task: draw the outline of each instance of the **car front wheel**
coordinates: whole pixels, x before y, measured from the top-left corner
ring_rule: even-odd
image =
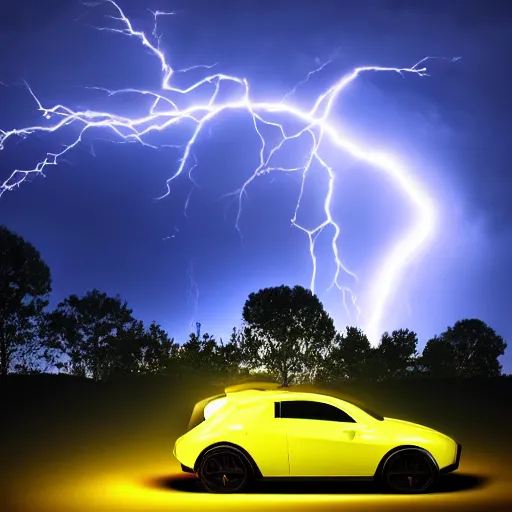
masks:
[[[403,449],[396,452],[389,456],[383,465],[382,470],[381,479],[388,489],[394,492],[409,494],[425,493],[435,482],[437,475],[437,469],[430,455],[424,451],[407,449]]]
[[[216,447],[206,452],[202,458],[198,471],[198,475],[203,485],[207,491],[214,493],[233,493],[240,492],[246,489],[251,480],[252,476],[251,466],[245,455],[240,451],[227,446],[225,447]]]

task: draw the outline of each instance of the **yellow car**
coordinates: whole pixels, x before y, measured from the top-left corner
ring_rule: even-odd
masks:
[[[406,493],[421,493],[430,488],[439,474],[458,469],[462,446],[449,437],[430,428],[409,422],[385,417],[347,401],[321,394],[273,389],[247,389],[236,387],[226,389],[224,394],[208,398],[196,404],[191,416],[188,431],[176,441],[173,454],[181,464],[183,471],[197,474],[207,491],[229,493],[244,491],[254,479],[302,477],[313,478],[336,477],[363,480],[374,480],[385,484],[390,491]]]

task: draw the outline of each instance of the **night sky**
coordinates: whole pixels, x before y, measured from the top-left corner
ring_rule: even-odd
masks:
[[[377,148],[398,157],[435,200],[440,218],[433,241],[407,266],[387,305],[380,330],[408,327],[418,332],[421,349],[429,338],[461,318],[480,317],[507,340],[512,340],[511,300],[512,215],[510,157],[512,126],[510,93],[512,46],[512,4],[500,1],[323,1],[255,0],[119,1],[135,28],[151,35],[154,21],[150,10],[174,11],[174,15],[157,18],[162,50],[174,69],[218,63],[211,71],[203,68],[176,75],[176,85],[186,86],[216,71],[247,78],[253,99],[277,101],[329,58],[331,62],[291,96],[290,101],[304,109],[312,107],[316,97],[356,66],[410,67],[426,56],[447,57],[426,62],[429,77],[370,72],[357,78],[336,102],[332,120],[365,148]],[[109,130],[93,130],[58,163],[0,198],[0,221],[38,247],[53,276],[52,306],[73,292],[80,295],[95,287],[126,299],[139,319],[158,322],[181,343],[199,320],[203,331],[226,338],[233,326],[240,326],[242,306],[249,293],[265,286],[310,284],[312,270],[307,235],[290,225],[302,180],[299,173],[271,173],[256,180],[243,198],[240,232],[236,230],[237,198],[227,195],[239,188],[259,164],[259,142],[248,113],[226,112],[207,125],[193,149],[193,183],[186,172],[172,183],[169,196],[158,200],[167,191],[166,182],[177,169],[184,145],[193,132],[193,124],[184,123],[159,135],[155,143],[167,145],[156,150],[136,143],[124,144]],[[45,123],[23,79],[46,107],[61,104],[77,110],[107,110],[133,118],[147,112],[149,101],[131,95],[113,98],[87,87],[147,89],[158,92],[162,75],[158,60],[135,39],[94,28],[116,27],[112,6],[101,2],[18,0],[0,11],[0,129],[7,130]],[[357,161],[333,147],[324,152],[337,176],[331,213],[342,229],[338,246],[344,262],[360,279],[342,278],[356,292],[364,316],[367,291],[384,254],[409,225],[414,211],[394,183],[380,171]],[[31,169],[49,152],[60,151],[78,135],[72,126],[56,133],[9,139],[0,153],[0,182],[8,178],[14,169]],[[328,228],[317,241],[318,277],[315,289],[339,328],[358,322],[346,316],[338,290],[328,290],[333,270]],[[310,229],[321,222],[327,181],[320,168],[313,169],[299,220]],[[308,146],[298,142],[283,152],[278,165],[293,167],[307,154]],[[501,360],[506,372],[512,371],[511,349]],[[179,98],[185,108],[193,99],[189,96]]]

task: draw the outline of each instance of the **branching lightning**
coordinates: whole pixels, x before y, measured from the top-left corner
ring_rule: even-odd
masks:
[[[331,205],[337,172],[328,164],[322,150],[322,143],[327,143],[376,168],[390,176],[416,209],[415,224],[394,245],[390,253],[385,255],[372,282],[365,314],[364,328],[373,344],[378,342],[380,325],[392,292],[396,287],[403,270],[419,248],[425,245],[435,228],[435,205],[424,189],[405,168],[385,155],[364,149],[362,145],[350,140],[331,121],[334,103],[346,87],[361,74],[367,72],[392,72],[404,77],[408,75],[426,76],[425,59],[410,68],[394,68],[374,66],[358,67],[335,83],[318,97],[309,110],[301,109],[290,101],[291,92],[280,101],[268,102],[251,99],[249,83],[245,79],[220,73],[211,74],[185,88],[178,88],[172,85],[174,74],[192,69],[174,70],[161,50],[156,25],[158,17],[172,13],[152,12],[155,24],[152,34],[153,44],[144,32],[135,29],[115,0],[104,0],[114,14],[108,16],[115,26],[97,28],[137,39],[160,62],[162,77],[158,92],[128,88],[114,91],[102,89],[110,96],[128,93],[137,93],[151,98],[152,103],[146,115],[136,118],[98,111],[77,111],[60,104],[50,107],[44,107],[27,83],[27,87],[47,123],[0,132],[0,150],[4,149],[8,141],[17,137],[24,138],[36,133],[56,132],[71,125],[79,126],[79,133],[75,140],[58,153],[50,153],[31,170],[15,170],[0,186],[0,195],[17,187],[33,175],[44,175],[45,167],[55,165],[63,156],[81,143],[85,132],[93,128],[111,129],[123,141],[153,146],[146,140],[151,133],[167,130],[185,121],[192,123],[194,129],[186,144],[174,174],[167,181],[164,197],[168,195],[173,181],[184,173],[190,174],[194,166],[193,148],[207,124],[226,111],[243,110],[251,116],[255,134],[260,140],[259,164],[252,174],[236,192],[238,207],[235,226],[238,230],[242,211],[242,200],[247,189],[256,178],[271,172],[295,172],[301,174],[301,185],[291,223],[308,237],[312,268],[310,286],[314,292],[317,278],[317,258],[315,243],[320,233],[329,226],[333,231],[331,242],[333,260],[336,266],[331,285],[341,291],[347,315],[354,310],[360,315],[360,307],[352,289],[341,283],[342,274],[348,275],[356,281],[358,277],[345,266],[339,253],[340,227],[331,216]],[[323,206],[325,214],[324,222],[309,230],[298,222],[298,215],[306,185],[306,179],[313,164],[320,165],[328,178],[328,187]],[[274,165],[273,160],[286,143],[299,138],[307,140],[305,160],[298,165],[285,168]],[[180,100],[200,88],[210,90],[209,99],[183,108],[179,108]],[[218,98],[222,84],[226,82],[238,86],[240,91],[236,98],[221,103]],[[281,139],[271,146],[262,133],[263,126],[270,126],[279,131]],[[275,118],[296,120],[303,128],[289,134]],[[309,74],[320,71],[327,63]],[[209,69],[213,67],[203,65],[198,67]]]

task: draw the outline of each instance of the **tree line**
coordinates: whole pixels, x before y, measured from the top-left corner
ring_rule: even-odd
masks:
[[[206,333],[199,337],[193,332],[185,343],[178,343],[156,322],[146,325],[135,317],[127,302],[93,288],[81,297],[73,294],[63,300],[52,311],[48,308],[51,289],[51,271],[36,248],[14,232],[0,225],[0,377],[12,372],[23,373],[43,372],[51,370],[101,380],[128,374],[169,374],[214,373],[231,379],[258,374],[280,381],[282,385],[305,382],[330,383],[347,380],[364,380],[372,382],[412,377],[494,377],[502,374],[498,358],[504,354],[507,344],[490,326],[477,319],[463,319],[428,341],[420,355],[416,333],[406,328],[383,333],[378,346],[373,348],[361,328],[350,326],[339,332],[317,296],[303,286],[277,286],[262,289],[249,295],[242,309],[243,325],[233,329],[230,338],[224,341]]]

